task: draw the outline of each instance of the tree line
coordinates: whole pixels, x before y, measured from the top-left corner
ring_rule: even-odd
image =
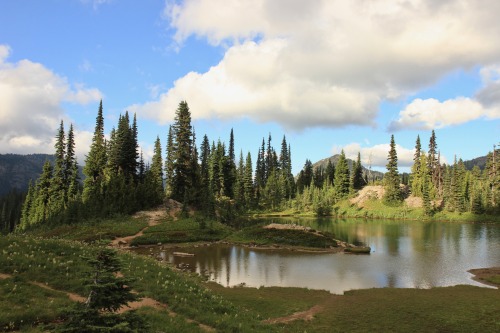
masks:
[[[34,184],[30,184],[22,210],[20,225],[21,230],[42,223],[74,222],[81,219],[126,214],[159,205],[166,197],[181,202],[185,212],[189,206],[198,209],[204,216],[231,223],[236,215],[254,210],[275,210],[313,211],[318,215],[329,215],[335,203],[350,197],[369,182],[363,174],[360,153],[350,169],[343,149],[335,166],[330,160],[327,166],[314,168],[310,160],[306,161],[296,180],[292,173],[291,148],[284,135],[278,152],[273,146],[271,133],[261,144],[254,160],[251,153],[241,151],[236,160],[234,132],[230,132],[228,145],[220,140],[211,142],[204,134],[198,151],[195,130],[191,123],[191,115],[187,101],[180,102],[167,135],[164,159],[160,137],[156,139],[151,164],[145,163],[137,141],[138,132],[136,116],[131,120],[128,112],[120,116],[116,128],[112,129],[107,140],[104,133],[103,106],[100,102],[91,146],[85,161],[83,186],[79,178],[75,153],[73,127],[65,134],[62,121],[56,137],[54,166],[49,161],[44,165],[42,174]],[[417,136],[414,161],[409,179],[398,172],[397,154],[394,136],[391,137],[387,168],[384,178],[385,193],[384,202],[389,205],[400,205],[404,197],[401,184],[404,180],[414,196],[421,197],[426,214],[430,215],[439,210],[480,213],[498,211],[500,199],[499,194],[500,161],[498,149],[489,154],[486,169],[481,172],[478,168],[468,171],[460,159],[451,166],[441,163],[434,130],[432,131],[428,152],[423,151]]]

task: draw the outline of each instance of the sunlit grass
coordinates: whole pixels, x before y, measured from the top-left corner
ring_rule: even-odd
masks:
[[[104,219],[94,219],[85,221],[77,224],[43,227],[36,228],[29,231],[28,235],[38,236],[48,238],[60,238],[89,242],[104,241],[108,241],[118,237],[133,235],[137,233],[148,225],[147,218],[143,217],[138,218],[130,216],[121,216],[119,217]]]

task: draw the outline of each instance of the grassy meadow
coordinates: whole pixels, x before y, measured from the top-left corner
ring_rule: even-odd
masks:
[[[142,297],[149,297],[161,303],[163,307],[142,307],[136,310],[148,323],[150,332],[391,332],[494,332],[500,330],[498,307],[500,303],[500,291],[496,289],[465,286],[425,289],[397,289],[387,288],[349,291],[342,295],[333,295],[326,291],[275,287],[248,288],[244,287],[225,288],[212,282],[207,282],[197,275],[179,271],[150,257],[133,254],[121,249],[118,254],[123,264],[122,274],[133,279],[133,288]],[[55,331],[65,319],[65,310],[74,303],[66,293],[72,293],[85,297],[89,294],[84,282],[92,272],[86,258],[93,257],[102,246],[108,246],[113,238],[133,235],[144,229],[148,223],[146,218],[118,217],[113,219],[87,222],[83,224],[34,229],[25,235],[0,236],[0,331],[40,332]],[[219,240],[223,239],[243,243],[266,244],[266,240],[274,244],[301,245],[324,247],[326,237],[320,237],[313,232],[303,232],[295,230],[277,230],[252,227],[235,230],[221,224],[190,218],[176,220],[166,217],[157,225],[145,229],[143,235],[133,240],[138,244]],[[499,283],[500,275],[489,277],[491,282]]]

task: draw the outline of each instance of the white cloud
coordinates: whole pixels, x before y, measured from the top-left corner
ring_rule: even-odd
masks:
[[[0,101],[0,151],[14,153],[45,153],[53,151],[53,141],[61,119],[68,124],[69,120],[61,106],[63,102],[83,104],[99,100],[103,95],[96,89],[87,89],[80,85],[71,86],[64,77],[59,76],[42,65],[28,60],[22,60],[16,63],[7,62],[10,48],[4,45],[0,45]]]
[[[299,128],[318,126],[343,126],[349,124],[372,125],[381,101],[405,96],[433,83],[452,70],[490,64],[500,57],[500,24],[496,13],[500,11],[500,1],[486,0],[479,5],[473,0],[454,1],[414,0],[315,0],[309,1],[289,0],[185,0],[181,1],[167,1],[164,14],[174,32],[174,40],[181,45],[189,36],[204,38],[212,44],[226,46],[226,53],[222,60],[205,73],[192,72],[177,80],[170,90],[151,102],[134,106],[134,111],[162,122],[170,121],[179,101],[186,99],[191,107],[193,118],[230,118],[246,116],[261,121],[277,121],[288,127]]]
[[[399,118],[388,126],[390,131],[406,128],[423,129],[436,129],[465,123],[471,121],[484,118],[489,119],[500,119],[500,65],[492,65],[481,68],[480,73],[483,82],[483,86],[476,94],[473,98],[465,97],[459,97],[452,99],[446,100],[442,102],[432,98],[428,99],[415,99],[402,110],[399,114]]]
[[[363,147],[358,143],[351,143],[341,147],[337,146],[333,147],[332,152],[334,154],[338,154],[343,148],[346,157],[356,161],[359,152],[361,156],[361,161],[364,166],[367,167],[371,164],[372,167],[385,168],[387,163],[387,160],[390,148],[390,144],[380,144],[369,147]],[[396,143],[396,148],[398,160],[398,167],[409,167],[413,165],[414,149],[408,149]]]

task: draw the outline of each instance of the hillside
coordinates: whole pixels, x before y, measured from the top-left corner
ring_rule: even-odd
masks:
[[[318,161],[314,163],[313,164],[313,169],[315,169],[321,167],[324,169],[326,169],[329,160],[331,161],[334,166],[336,166],[338,162],[340,156],[341,155],[337,154],[332,156]],[[372,170],[371,172],[373,179],[374,180],[383,178],[383,173],[381,172]],[[347,161],[349,169],[352,170],[352,165],[353,167],[354,161],[352,160],[347,158]],[[367,175],[369,173],[369,169],[363,166],[363,175]]]
[[[27,155],[9,154],[0,154],[0,196],[8,193],[12,189],[16,189],[22,191],[26,191],[28,187],[30,179],[36,180],[41,173],[43,165],[47,159],[52,162],[54,161],[54,156],[47,154],[31,154]]]
[[[476,167],[476,165],[482,170],[484,170],[486,164],[487,158],[487,156],[480,156],[482,157],[478,157],[471,160],[464,161],[465,166],[467,169],[468,170],[472,170],[475,165]]]

